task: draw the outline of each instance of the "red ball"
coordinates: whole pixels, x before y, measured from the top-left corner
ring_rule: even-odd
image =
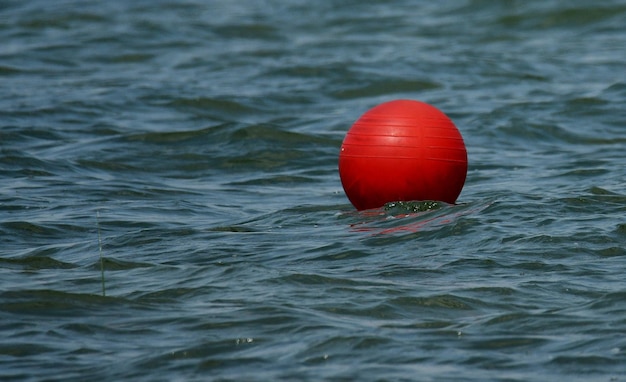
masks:
[[[343,187],[349,200],[359,210],[382,207],[387,202],[433,200],[454,203],[461,192],[466,178],[468,165],[466,148],[459,130],[445,114],[433,106],[422,102],[410,100],[396,100],[381,104],[364,113],[353,125],[347,133],[342,145],[339,157],[339,173]]]

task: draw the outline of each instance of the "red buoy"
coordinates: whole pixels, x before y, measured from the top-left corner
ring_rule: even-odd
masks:
[[[361,210],[380,207],[389,202],[397,201],[432,200],[454,203],[461,192],[466,178],[468,165],[466,148],[459,130],[445,114],[433,106],[419,101],[409,100],[396,100],[381,104],[364,113],[353,125],[347,133],[342,145],[339,157],[339,172],[342,184],[348,198],[357,209]]]

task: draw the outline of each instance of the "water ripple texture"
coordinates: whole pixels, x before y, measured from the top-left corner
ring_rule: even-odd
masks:
[[[626,134],[626,5],[620,0],[535,1],[363,2],[319,1],[83,1],[11,0],[0,3],[0,335],[0,380],[7,381],[63,380],[378,381],[621,381],[626,380]],[[347,129],[364,112],[378,103],[401,98],[418,99],[435,105],[452,118],[464,137],[469,157],[468,181],[455,206],[435,201],[392,202],[378,209],[357,212],[345,198],[337,172],[338,151]]]

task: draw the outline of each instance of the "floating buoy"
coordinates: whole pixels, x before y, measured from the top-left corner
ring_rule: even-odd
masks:
[[[461,192],[466,178],[468,165],[466,148],[462,136],[452,121],[440,110],[426,103],[412,100],[394,100],[379,105],[365,112],[352,126],[347,133],[342,145],[339,157],[339,172],[343,188],[350,202],[359,210],[381,207],[389,202],[434,200],[453,204]]]

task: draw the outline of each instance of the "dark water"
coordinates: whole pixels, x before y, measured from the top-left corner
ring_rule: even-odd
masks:
[[[620,0],[385,2],[343,1],[6,1],[0,5],[0,380],[167,380],[481,381],[626,381],[626,2]],[[422,99],[448,113],[463,134],[469,155],[468,179],[456,206],[439,203],[402,203],[357,213],[343,194],[337,171],[338,150],[349,126],[373,105],[396,98]]]

